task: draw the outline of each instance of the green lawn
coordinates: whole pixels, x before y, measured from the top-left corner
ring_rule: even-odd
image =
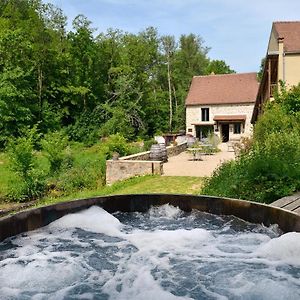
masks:
[[[183,194],[194,194],[199,193],[203,181],[202,178],[197,177],[171,176],[147,176],[130,184],[129,180],[127,184],[124,184],[124,186],[120,185],[117,189],[111,193],[116,194],[127,194],[148,193],[160,193]]]
[[[45,198],[39,201],[37,205],[39,206],[44,205],[65,201],[76,199],[85,198],[104,195],[125,194],[159,193],[182,194],[199,194],[203,182],[203,178],[198,177],[168,176],[144,176],[142,177],[138,177],[119,182],[111,186],[107,186],[99,190],[93,190],[81,191],[64,197],[52,198]]]

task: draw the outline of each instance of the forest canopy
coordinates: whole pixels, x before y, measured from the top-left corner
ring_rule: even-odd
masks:
[[[41,134],[62,130],[73,140],[91,144],[97,141],[100,137],[118,133],[129,139],[152,137],[154,133],[173,131],[184,129],[185,115],[184,102],[192,76],[234,72],[223,60],[211,60],[208,56],[209,49],[199,35],[191,34],[181,35],[178,40],[173,36],[161,36],[156,28],[150,27],[136,34],[113,29],[97,34],[91,22],[84,15],[79,15],[72,21],[72,30],[67,31],[67,19],[61,9],[51,4],[46,4],[39,0],[1,0],[0,5],[0,148],[4,147],[10,138],[22,136],[23,132],[35,126]]]

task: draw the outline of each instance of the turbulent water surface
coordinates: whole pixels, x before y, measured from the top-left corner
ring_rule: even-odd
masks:
[[[152,207],[148,213],[117,213],[113,215],[96,206],[76,214],[70,214],[41,229],[8,239],[0,244],[0,299],[153,299],[157,300],[176,299],[300,299],[300,233],[289,233],[282,235],[276,226],[268,227],[251,224],[231,216],[222,217],[196,211],[185,213],[173,206]]]

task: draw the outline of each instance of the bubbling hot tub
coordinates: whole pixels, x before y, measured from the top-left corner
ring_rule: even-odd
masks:
[[[300,299],[300,237],[299,228],[300,216],[276,208],[245,201],[200,196],[174,195],[124,195],[80,200],[31,210],[0,219],[1,240],[0,249],[0,299],[181,299]]]

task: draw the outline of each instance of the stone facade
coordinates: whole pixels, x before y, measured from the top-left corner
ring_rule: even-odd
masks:
[[[186,130],[187,134],[192,134],[195,138],[197,135],[196,130],[196,126],[204,126],[211,125],[215,134],[221,138],[222,131],[221,124],[226,123],[226,122],[217,122],[213,120],[216,115],[245,115],[246,117],[245,121],[241,122],[241,134],[234,134],[234,123],[229,121],[227,123],[229,124],[229,139],[238,139],[242,136],[250,136],[252,132],[252,126],[250,122],[254,106],[254,103],[244,103],[240,104],[220,104],[200,105],[186,106]],[[209,121],[201,121],[201,108],[209,108]]]

